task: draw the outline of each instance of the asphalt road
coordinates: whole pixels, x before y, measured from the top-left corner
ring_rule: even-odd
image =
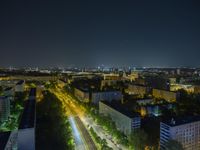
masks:
[[[76,123],[74,117],[70,117],[69,119],[71,127],[72,127],[72,133],[74,138],[75,144],[75,149],[78,150],[86,150],[87,149],[84,142],[83,138],[82,138]]]
[[[70,123],[72,127],[73,134],[75,142],[75,149],[78,150],[97,150],[96,146],[86,128],[79,117],[80,116],[82,116],[82,112],[77,110],[75,105],[72,102],[69,96],[65,95],[62,91],[57,88],[58,89],[51,90],[49,91],[55,94],[61,101],[64,109],[65,109],[66,114],[70,119]]]
[[[75,119],[80,130],[81,130],[82,134],[82,135],[84,138],[84,139],[87,144],[88,149],[91,150],[97,150],[97,149],[94,142],[93,141],[90,135],[85,127],[79,117],[75,117]]]
[[[103,139],[106,139],[107,142],[109,147],[113,148],[115,150],[126,150],[129,148],[122,146],[124,145],[119,144],[113,139],[112,135],[109,135],[101,126],[97,125],[95,121],[84,112],[83,108],[76,103],[76,99],[75,101],[69,94],[64,91],[60,89],[59,90],[62,96],[61,98],[64,99],[68,99],[63,102],[67,103],[67,106],[70,105],[70,108],[68,109],[68,113],[74,116],[79,116],[79,118],[85,126],[86,128],[89,124],[90,127],[93,127],[94,131]],[[70,109],[72,110],[69,110]]]
[[[109,146],[113,148],[113,150],[127,150],[127,148],[119,144],[117,144],[117,142],[113,139],[112,135],[109,135],[106,131],[105,132],[103,128],[95,123],[92,118],[88,117],[85,117],[84,120],[81,120],[90,127],[92,127],[97,134],[98,132],[98,134],[102,139],[106,139],[107,142]]]

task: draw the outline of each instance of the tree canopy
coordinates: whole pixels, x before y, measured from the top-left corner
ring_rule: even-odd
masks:
[[[182,144],[175,140],[172,140],[172,139],[168,141],[166,145],[166,150],[184,150]]]
[[[138,130],[134,130],[131,134],[130,137],[130,141],[131,147],[135,150],[144,150],[146,145],[147,145],[148,141],[148,139],[147,135],[145,131],[141,129],[136,129]]]

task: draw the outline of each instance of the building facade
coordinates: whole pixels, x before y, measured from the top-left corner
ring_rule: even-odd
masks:
[[[15,86],[15,92],[24,92],[25,86],[25,81],[24,80],[20,80]]]
[[[108,102],[102,101],[100,101],[99,104],[99,113],[104,115],[106,116],[110,116],[115,123],[117,128],[118,129],[122,132],[127,136],[129,136],[134,129],[136,129],[140,128],[141,123],[141,119],[139,114],[136,114],[126,111],[118,105],[113,104]]]
[[[74,95],[79,101],[86,102],[86,103],[89,102],[89,92],[85,90],[76,88],[74,90]]]
[[[9,97],[13,97],[15,93],[15,91],[13,87],[7,87],[4,91],[3,93],[4,95]]]
[[[163,90],[157,89],[153,89],[153,90],[152,94],[154,98],[161,99],[163,99],[169,102],[176,102],[176,101],[178,98],[178,93],[170,91]]]
[[[140,99],[136,100],[137,104],[141,105],[145,105],[149,104],[153,102],[153,99]]]
[[[91,101],[93,104],[97,105],[100,103],[98,102],[103,100],[111,102],[112,100],[117,101],[121,101],[123,97],[122,93],[119,91],[94,91],[96,92],[92,92],[91,95]]]
[[[186,150],[199,150],[200,148],[200,117],[198,116],[191,116],[193,117],[176,118],[166,121],[161,122],[160,125],[160,144],[161,150],[165,150],[166,149],[166,145],[167,143],[170,139],[175,140],[182,144],[183,148]]]
[[[137,95],[142,98],[146,95],[148,95],[150,92],[150,88],[143,86],[139,85],[135,85],[129,84],[128,87],[127,92],[132,95]]]
[[[106,86],[112,86],[118,84],[116,83],[120,81],[116,80],[101,80],[101,89]]]
[[[117,81],[121,80],[121,76],[120,78],[119,74],[114,74],[110,73],[112,74],[103,74],[103,79],[106,80],[119,80]]]
[[[3,91],[3,95],[9,99],[11,100],[9,101],[14,101],[15,90],[14,87],[8,87]]]
[[[195,85],[194,88],[194,92],[195,94],[199,94],[200,92],[200,86]]]
[[[0,122],[2,122],[8,119],[10,115],[10,99],[7,97],[4,96],[0,97]]]

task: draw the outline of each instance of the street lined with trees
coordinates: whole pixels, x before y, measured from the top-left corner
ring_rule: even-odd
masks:
[[[41,150],[47,149],[50,150],[61,149],[65,150],[70,150],[74,149],[74,142],[72,136],[70,124],[68,119],[64,114],[62,107],[62,104],[56,96],[48,91],[44,91],[46,92],[43,92],[43,99],[39,102],[37,104],[37,113],[36,140],[36,149]]]

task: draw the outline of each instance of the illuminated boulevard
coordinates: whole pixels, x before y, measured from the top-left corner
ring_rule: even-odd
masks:
[[[93,128],[98,134],[102,139],[106,139],[107,142],[109,146],[116,150],[122,150],[120,149],[126,150],[127,148],[123,146],[116,143],[117,142],[113,140],[112,136],[107,134],[101,127],[94,122],[92,118],[90,118],[86,113],[85,115],[84,107],[78,105],[78,103],[65,91],[60,87],[56,87],[55,89],[51,89],[50,92],[54,93],[61,101],[65,111],[66,115],[70,118],[70,122],[72,127],[73,134],[76,146],[75,144],[75,146],[77,150],[84,150],[86,149],[93,150],[97,149],[91,137],[89,136],[88,131],[86,127],[89,126]]]
[[[83,109],[77,108],[77,105],[76,105],[74,100],[68,95],[67,94],[67,93],[63,91],[62,92],[60,88],[55,88],[57,89],[51,89],[50,92],[54,93],[61,101],[66,114],[69,118],[71,127],[72,127],[73,135],[75,143],[75,149],[78,150],[93,150],[97,149],[94,143],[87,130],[83,124],[80,118],[78,117],[82,117],[84,113]]]

